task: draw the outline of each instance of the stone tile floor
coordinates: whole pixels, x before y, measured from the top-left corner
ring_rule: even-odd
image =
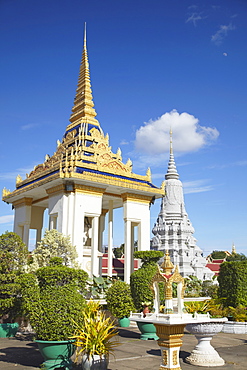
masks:
[[[115,351],[115,356],[111,356],[108,370],[158,370],[161,360],[159,347],[156,341],[152,340],[145,341],[140,339],[139,329],[133,327],[124,329],[119,327],[119,340],[121,344]],[[0,338],[0,370],[35,370],[39,369],[43,361],[35,343],[30,335],[20,335],[15,338]],[[225,361],[225,365],[215,368],[224,370],[228,369],[247,370],[247,335],[241,334],[230,334],[220,333],[214,337],[211,343]],[[184,362],[184,358],[188,356],[195,346],[197,342],[196,338],[189,333],[185,333],[180,353],[180,365],[182,370],[193,370],[199,367],[188,364]],[[201,367],[201,369],[212,369],[212,367]],[[74,368],[79,370],[79,367]]]

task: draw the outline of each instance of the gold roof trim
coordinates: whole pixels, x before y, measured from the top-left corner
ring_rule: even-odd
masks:
[[[16,208],[23,206],[31,206],[33,201],[33,198],[24,197],[24,198],[18,200],[14,202],[13,201],[13,206]]]
[[[137,194],[129,193],[125,193],[121,195],[122,198],[124,202],[127,201],[131,201],[135,202],[135,201],[139,202],[150,203],[150,202],[152,198],[152,197]]]
[[[89,194],[95,195],[102,196],[103,192],[104,194],[105,189],[101,188],[97,188],[95,187],[82,185],[78,184],[74,184],[74,188],[75,192]]]
[[[65,191],[65,184],[60,184],[60,185],[52,187],[48,189],[46,189],[46,191],[48,195],[52,195],[56,193],[66,192]]]

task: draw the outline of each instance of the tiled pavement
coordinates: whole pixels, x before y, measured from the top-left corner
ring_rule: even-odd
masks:
[[[108,370],[158,370],[161,358],[159,347],[156,341],[152,340],[145,341],[139,339],[140,335],[137,328],[133,327],[124,329],[119,327],[119,340],[121,344],[115,351],[115,357],[111,356]],[[27,336],[18,336],[20,337],[6,339],[0,337],[0,370],[38,370],[43,360],[37,348],[36,343],[30,340],[31,338]],[[211,342],[214,347],[225,361],[225,365],[218,367],[214,369],[226,369],[247,370],[247,335],[229,334],[219,333]],[[196,338],[192,334],[185,333],[180,353],[180,365],[182,370],[193,370],[199,367],[188,364],[184,362],[184,358],[192,351],[197,342]],[[201,367],[201,369],[212,369],[212,367]]]

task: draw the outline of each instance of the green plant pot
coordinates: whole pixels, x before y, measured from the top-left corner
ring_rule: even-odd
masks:
[[[129,327],[130,323],[130,321],[127,317],[123,317],[125,318],[118,319],[119,325],[121,327]]]
[[[17,323],[2,323],[4,324],[0,324],[0,336],[1,338],[14,337],[19,327],[19,324]]]
[[[57,368],[72,369],[72,362],[69,358],[74,354],[75,348],[73,345],[73,341],[70,340],[66,341],[50,341],[36,340],[39,349],[45,361],[42,364],[42,370],[52,370]]]
[[[156,334],[156,330],[155,326],[151,323],[148,323],[137,321],[137,325],[141,333],[141,335],[140,339],[145,340],[151,339],[158,340],[159,338]]]

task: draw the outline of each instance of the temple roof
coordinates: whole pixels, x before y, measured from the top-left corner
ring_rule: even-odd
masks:
[[[105,189],[110,186],[112,191],[114,186],[116,191],[120,194],[127,191],[137,193],[144,193],[148,196],[159,198],[164,195],[164,191],[163,187],[159,188],[152,184],[151,179],[151,172],[149,168],[145,175],[137,175],[132,172],[132,163],[130,159],[123,163],[120,149],[113,153],[109,144],[109,136],[104,134],[99,122],[96,118],[96,112],[94,106],[90,79],[90,75],[86,39],[86,29],[85,29],[83,50],[80,68],[77,88],[69,124],[67,125],[65,133],[61,141],[57,140],[57,146],[56,150],[52,156],[46,155],[43,163],[39,164],[23,179],[18,175],[16,179],[16,188],[13,192],[3,188],[3,200],[11,203],[24,196],[34,197],[33,189],[40,187],[49,187],[51,182],[68,180],[92,186],[94,184]],[[36,190],[36,197],[40,196]]]

